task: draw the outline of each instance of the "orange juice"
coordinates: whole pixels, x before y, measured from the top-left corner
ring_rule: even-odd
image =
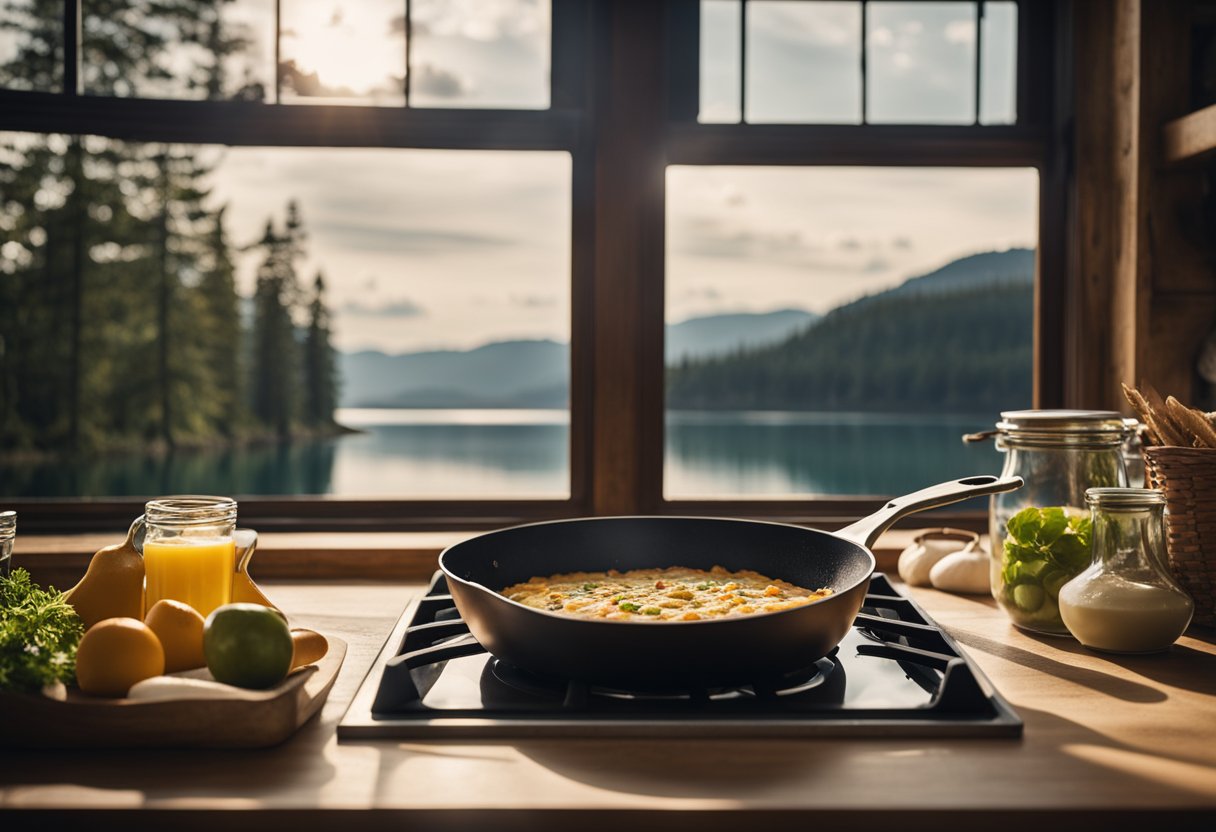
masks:
[[[205,617],[218,607],[231,601],[235,554],[234,541],[230,538],[168,538],[144,543],[144,555],[146,582],[146,610],[161,599],[173,599],[189,604]]]

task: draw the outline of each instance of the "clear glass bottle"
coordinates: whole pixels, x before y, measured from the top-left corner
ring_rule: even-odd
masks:
[[[1165,499],[1162,491],[1153,489],[1097,488],[1087,490],[1087,501],[1092,510],[1093,556],[1091,565],[1059,591],[1060,612],[1071,633],[1086,647],[1107,652],[1144,653],[1166,650],[1185,631],[1192,618],[1194,603],[1163,567],[1165,548],[1163,522]]]
[[[2,511],[0,515],[0,575],[8,575],[11,571],[11,559],[16,531],[17,514],[13,511]]]
[[[1016,626],[1032,631],[1058,635],[1069,635],[1058,611],[1059,588],[1090,565],[1090,520],[1085,504],[1085,490],[1094,487],[1123,487],[1128,484],[1122,449],[1128,430],[1120,413],[1110,411],[1032,410],[1003,412],[996,426],[996,447],[1006,454],[1002,476],[1020,475],[1025,482],[1024,488],[992,496],[990,503],[991,588],[994,597]]]

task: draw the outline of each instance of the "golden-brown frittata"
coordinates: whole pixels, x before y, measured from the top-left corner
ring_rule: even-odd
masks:
[[[567,573],[537,578],[502,589],[501,594],[522,604],[544,610],[586,618],[627,621],[689,621],[778,611],[808,604],[832,594],[830,588],[810,590],[748,570],[730,572],[719,565],[708,571],[679,567],[620,571]]]

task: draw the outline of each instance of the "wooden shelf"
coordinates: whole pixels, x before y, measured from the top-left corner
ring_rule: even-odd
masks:
[[[1212,105],[1165,123],[1162,132],[1162,145],[1164,160],[1168,163],[1178,163],[1198,158],[1216,150],[1216,105]]]

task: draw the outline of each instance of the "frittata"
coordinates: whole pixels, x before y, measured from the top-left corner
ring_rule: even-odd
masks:
[[[732,572],[715,565],[710,571],[678,567],[620,571],[566,573],[543,578],[535,577],[526,582],[507,587],[500,592],[510,599],[531,607],[586,618],[625,621],[690,621],[778,611],[809,604],[831,594],[831,588],[810,590],[748,570]]]

